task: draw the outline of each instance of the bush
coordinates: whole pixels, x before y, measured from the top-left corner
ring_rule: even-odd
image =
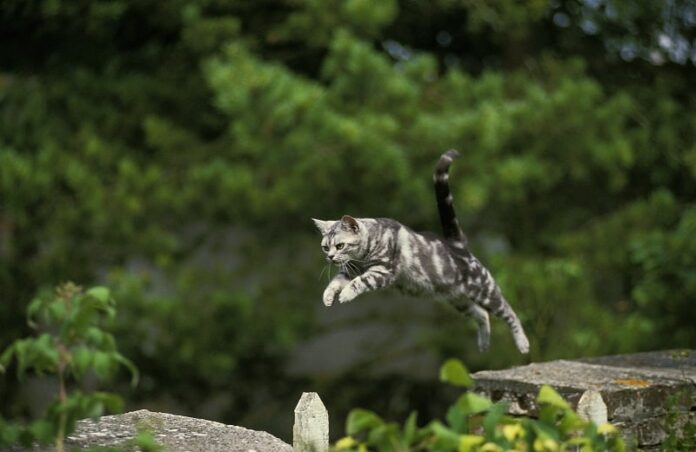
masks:
[[[120,366],[124,366],[131,372],[133,386],[137,383],[138,373],[133,364],[118,352],[113,336],[100,328],[104,319],[115,317],[115,304],[108,289],[101,287],[94,287],[86,291],[71,282],[57,286],[54,297],[37,297],[27,307],[28,324],[37,332],[36,336],[15,340],[0,356],[0,371],[4,372],[10,364],[14,362],[20,382],[29,372],[39,375],[54,375],[57,379],[57,395],[43,417],[28,424],[6,421],[0,417],[0,448],[19,442],[28,448],[35,440],[43,443],[54,442],[57,451],[63,452],[63,439],[74,430],[76,421],[83,418],[101,416],[105,410],[116,412],[121,410],[122,402],[117,395],[106,392],[72,389],[73,384],[79,388],[91,373],[101,380],[105,380],[114,375]]]
[[[346,428],[348,436],[338,441],[335,446],[336,451],[457,451],[461,452],[478,451],[553,451],[574,449],[593,451],[624,451],[624,442],[612,424],[596,425],[580,418],[554,389],[545,385],[541,389],[537,398],[539,408],[538,419],[506,416],[508,405],[503,402],[494,403],[490,400],[473,392],[465,392],[448,410],[445,423],[435,419],[422,427],[418,427],[416,412],[412,413],[401,427],[395,422],[386,422],[373,412],[361,409],[352,410],[348,416]],[[440,373],[441,380],[462,387],[471,387],[472,381],[466,368],[460,361],[451,359],[442,366]]]

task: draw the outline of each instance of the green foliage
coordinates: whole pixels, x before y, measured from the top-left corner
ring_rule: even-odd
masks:
[[[696,265],[696,208],[692,207],[683,211],[675,225],[669,229],[651,232],[631,243],[630,259],[638,268],[632,294],[638,305],[644,308],[646,313],[652,313],[656,319],[653,332],[658,335],[675,334],[682,336],[677,340],[692,340],[694,335],[679,330],[678,325],[685,321],[696,322],[696,312],[688,306],[696,295],[696,276],[692,270]],[[679,291],[675,292],[673,287],[680,287]]]
[[[163,450],[162,446],[156,441],[152,433],[145,429],[138,429],[137,435],[133,438],[132,443],[137,449],[143,452],[158,452]]]
[[[116,412],[122,410],[122,400],[113,393],[95,391],[84,392],[71,387],[73,382],[78,385],[92,372],[100,381],[113,377],[118,367],[124,366],[131,372],[133,386],[137,383],[138,373],[134,365],[118,352],[113,336],[102,329],[103,321],[115,317],[115,303],[106,287],[94,287],[85,291],[80,287],[68,282],[57,287],[54,296],[39,296],[28,305],[27,312],[28,323],[37,331],[37,336],[16,340],[0,354],[0,371],[4,372],[14,362],[20,382],[29,372],[40,376],[51,375],[57,378],[57,395],[43,417],[27,425],[3,421],[0,417],[0,446],[4,447],[18,442],[27,447],[34,441],[45,442],[55,441],[57,451],[63,451],[63,438],[74,430],[76,421],[83,418],[101,416],[105,410]]]
[[[470,387],[473,383],[468,371],[460,361],[455,359],[450,359],[442,365],[440,372],[440,380],[457,386]]]
[[[372,412],[361,409],[352,410],[347,418],[346,435],[335,444],[336,451],[458,451],[462,452],[485,451],[550,451],[563,450],[624,451],[624,443],[617,430],[611,424],[597,425],[583,420],[572,410],[567,402],[550,386],[542,386],[536,401],[538,406],[538,419],[506,416],[507,407],[505,403],[492,403],[489,399],[467,391],[449,409],[445,423],[435,420],[419,428],[416,423],[416,412],[412,413],[402,427],[395,423],[385,421]],[[450,381],[461,387],[459,381],[466,373],[466,378],[470,378],[461,361],[450,359],[441,367],[441,375],[451,375],[455,368],[456,379]]]

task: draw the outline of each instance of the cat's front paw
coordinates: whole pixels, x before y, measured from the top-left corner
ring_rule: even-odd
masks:
[[[338,292],[335,288],[329,287],[324,291],[322,299],[324,304],[324,305],[328,307],[332,305],[337,297],[338,293]]]
[[[339,303],[345,303],[351,301],[355,298],[356,298],[358,294],[356,290],[354,289],[353,284],[348,284],[341,292],[339,295],[338,299]]]

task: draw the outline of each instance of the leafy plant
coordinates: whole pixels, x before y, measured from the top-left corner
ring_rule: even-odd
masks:
[[[102,381],[114,375],[120,365],[130,370],[132,385],[137,384],[138,372],[134,365],[118,352],[113,336],[101,329],[102,322],[115,316],[115,302],[106,287],[94,287],[85,291],[79,286],[68,282],[58,286],[53,297],[36,297],[27,308],[28,323],[37,332],[36,336],[16,340],[0,354],[0,371],[4,372],[13,361],[17,370],[17,376],[20,381],[28,374],[55,375],[57,382],[57,395],[47,410],[44,417],[26,425],[0,420],[0,447],[19,442],[28,447],[33,441],[46,442],[53,441],[58,452],[64,451],[64,437],[72,432],[78,419],[100,416],[106,409],[112,412],[121,411],[122,401],[117,395],[107,392],[79,390],[80,385],[90,373]]]
[[[554,389],[544,385],[538,395],[538,419],[506,416],[507,404],[503,402],[494,403],[487,398],[470,391],[462,394],[448,410],[445,423],[435,419],[423,427],[417,427],[415,411],[410,415],[403,426],[393,422],[384,421],[375,413],[361,409],[351,411],[347,420],[346,430],[348,435],[335,444],[335,451],[454,451],[463,452],[486,451],[548,451],[571,450],[596,451],[624,451],[624,442],[613,425],[607,423],[599,426],[580,418]],[[441,367],[440,380],[461,387],[469,387],[473,384],[467,368],[458,360],[450,359]]]
[[[163,449],[161,445],[157,442],[153,435],[149,430],[145,429],[139,429],[137,434],[132,441],[132,445],[136,447],[143,452],[158,452]]]

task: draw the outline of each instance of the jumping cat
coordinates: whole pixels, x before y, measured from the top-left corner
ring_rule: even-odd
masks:
[[[393,285],[405,293],[416,295],[428,295],[446,300],[460,312],[470,315],[477,321],[479,350],[487,351],[490,341],[490,313],[504,320],[510,326],[516,346],[521,353],[529,353],[529,342],[518,317],[505,299],[491,274],[469,250],[466,237],[458,223],[448,182],[448,169],[454,158],[460,156],[456,150],[449,150],[440,157],[434,173],[434,187],[444,238],[428,233],[418,233],[392,219],[384,218],[356,218],[346,215],[336,221],[313,220],[323,236],[321,245],[329,262],[341,268],[323,292],[323,303],[330,307],[334,302],[345,303],[366,292]]]

